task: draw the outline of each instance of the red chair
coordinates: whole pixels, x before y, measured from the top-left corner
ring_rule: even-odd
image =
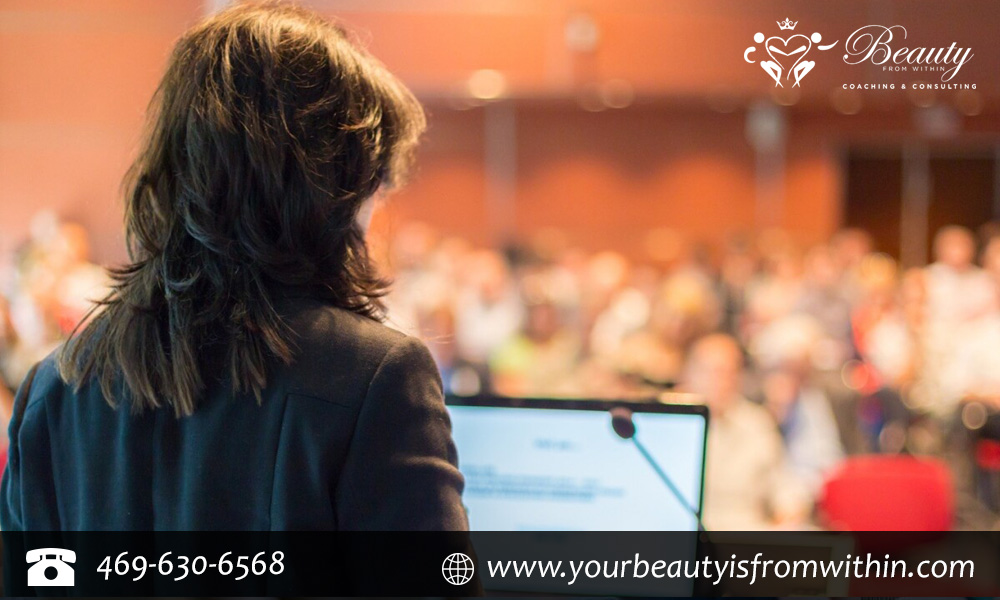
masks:
[[[852,531],[946,531],[951,529],[954,515],[955,495],[952,477],[946,465],[940,460],[907,456],[889,456],[876,455],[849,458],[830,476],[824,485],[819,502],[821,515],[830,529]]]
[[[913,548],[924,548],[946,539],[953,524],[955,500],[954,484],[948,467],[941,460],[897,455],[875,455],[850,458],[830,475],[821,493],[818,509],[830,529],[853,531],[856,555],[889,553],[898,558],[912,557]],[[975,590],[960,590],[962,583],[897,578],[893,579],[852,579],[849,592],[850,596],[958,596],[967,591],[970,596]],[[888,532],[927,532],[891,534],[863,532]]]

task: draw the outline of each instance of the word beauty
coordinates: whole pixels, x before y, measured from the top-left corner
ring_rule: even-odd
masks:
[[[844,61],[849,64],[857,64],[868,61],[876,65],[901,65],[905,64],[918,68],[922,67],[942,71],[941,81],[950,81],[973,56],[971,48],[958,48],[954,41],[949,47],[932,48],[926,47],[898,47],[894,49],[891,44],[900,34],[902,39],[906,39],[907,33],[905,27],[898,25],[889,27],[880,25],[869,25],[858,29],[849,36],[845,44]]]

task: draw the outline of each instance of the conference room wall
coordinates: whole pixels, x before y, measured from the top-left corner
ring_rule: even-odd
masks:
[[[803,243],[820,241],[840,226],[842,138],[838,135],[791,134],[782,163],[783,173],[775,184],[781,198],[776,211],[762,211],[757,203],[756,156],[745,136],[745,111],[721,114],[702,107],[657,103],[595,113],[584,111],[571,102],[518,105],[515,111],[516,139],[514,181],[507,198],[496,199],[493,170],[485,165],[484,109],[460,111],[432,108],[431,128],[420,156],[418,171],[407,189],[390,198],[376,219],[375,230],[389,235],[408,220],[422,220],[450,235],[459,235],[487,245],[513,237],[523,240],[542,230],[561,230],[569,242],[591,250],[614,249],[639,260],[647,257],[651,234],[670,228],[690,239],[716,248],[732,233],[776,226],[788,229]],[[489,216],[499,202],[510,213],[498,223]]]
[[[144,109],[159,79],[175,37],[203,14],[203,2],[196,0],[3,0],[0,4],[0,253],[5,252],[25,237],[33,215],[46,208],[82,223],[91,231],[95,255],[100,261],[119,261],[124,256],[118,187],[138,140]]]
[[[572,242],[594,249],[616,249],[640,258],[645,251],[645,231],[670,226],[696,239],[718,244],[730,232],[766,225],[783,225],[805,242],[821,239],[839,226],[843,191],[842,150],[857,139],[917,137],[909,103],[903,94],[889,107],[864,106],[860,115],[838,115],[825,100],[808,97],[788,111],[788,135],[781,178],[768,184],[778,194],[777,207],[762,212],[757,202],[756,157],[746,138],[745,101],[726,114],[711,110],[705,72],[696,89],[675,89],[687,75],[650,68],[650,81],[636,83],[638,92],[660,81],[662,91],[683,95],[637,96],[632,107],[595,113],[583,111],[571,97],[514,101],[513,170],[498,174],[486,158],[486,107],[457,110],[444,98],[444,80],[429,81],[416,54],[436,64],[425,51],[402,53],[392,27],[408,21],[414,41],[434,30],[434,18],[397,12],[344,12],[371,34],[373,49],[425,94],[432,122],[411,187],[391,198],[375,227],[390,232],[406,220],[419,219],[478,243],[492,243],[510,235],[525,236],[544,228],[563,228]],[[135,148],[145,108],[175,37],[205,13],[207,2],[196,0],[93,0],[5,0],[0,6],[0,252],[7,251],[26,236],[32,216],[45,207],[84,224],[92,233],[95,258],[104,263],[124,259],[119,184]],[[597,14],[613,25],[604,44],[617,62],[602,54],[600,73],[611,73],[635,57],[610,50],[629,35],[653,35],[647,27],[633,31],[612,14]],[[536,71],[531,58],[507,45],[511,80],[530,86]],[[990,103],[982,115],[962,119],[962,130],[997,134],[1000,124]],[[474,59],[488,67],[499,53],[491,46],[457,57],[434,72],[446,74]],[[495,47],[515,14],[490,21],[485,15],[455,17],[478,27],[495,21]],[[453,44],[484,44],[458,33]],[[558,29],[559,19],[552,17],[538,27]],[[731,69],[725,62],[713,76],[717,80]]]

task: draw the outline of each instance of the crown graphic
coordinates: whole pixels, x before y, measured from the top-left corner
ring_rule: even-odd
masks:
[[[781,30],[793,30],[797,26],[797,22],[793,22],[787,17],[784,22],[778,21],[777,24]]]

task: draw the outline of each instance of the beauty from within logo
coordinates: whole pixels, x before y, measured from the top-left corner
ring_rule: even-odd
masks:
[[[755,43],[764,45],[764,50],[769,60],[758,54],[757,45],[748,47],[744,53],[744,59],[751,64],[757,62],[756,57],[760,58],[759,65],[775,82],[776,86],[784,87],[784,83],[791,83],[791,87],[800,86],[802,80],[815,66],[816,62],[805,58],[814,47],[820,51],[829,50],[837,45],[836,41],[827,45],[820,45],[823,36],[816,31],[809,35],[786,33],[784,38],[780,35],[765,36],[763,32],[757,32],[753,38]],[[776,22],[781,32],[792,32],[799,23],[787,19]]]

